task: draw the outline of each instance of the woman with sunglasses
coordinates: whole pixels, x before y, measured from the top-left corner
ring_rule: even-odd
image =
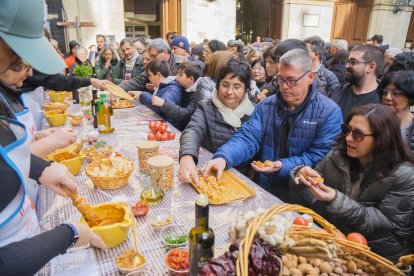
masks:
[[[358,232],[365,236],[372,251],[377,253],[392,261],[396,261],[400,256],[414,253],[414,222],[413,218],[414,202],[414,174],[413,157],[410,152],[405,149],[401,136],[398,118],[390,108],[377,104],[369,104],[354,109],[347,117],[342,127],[342,132],[333,148],[322,161],[317,164],[315,168],[300,166],[291,171],[292,179],[290,186],[291,195],[297,202],[308,206],[326,218],[345,234],[352,232]],[[312,177],[324,177],[323,183],[319,183]]]
[[[414,103],[414,71],[401,71],[397,72],[393,72],[385,75],[378,87],[378,90],[381,96],[382,105],[390,106],[394,111],[399,119],[400,123],[401,133],[404,144],[410,147],[411,150],[414,150],[414,115],[410,112],[410,108]]]

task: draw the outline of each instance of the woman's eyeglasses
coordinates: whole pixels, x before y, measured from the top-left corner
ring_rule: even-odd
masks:
[[[388,96],[389,93],[391,93],[391,97],[393,98],[397,98],[403,95],[405,95],[405,93],[403,91],[395,89],[393,90],[384,88],[381,92],[380,90],[380,94],[383,98],[384,97]]]
[[[352,129],[349,125],[343,124],[341,124],[341,133],[344,138],[348,136],[351,132],[352,133],[352,137],[356,142],[360,142],[363,141],[366,136],[374,136],[374,134],[366,134],[361,131],[362,130],[356,129]]]

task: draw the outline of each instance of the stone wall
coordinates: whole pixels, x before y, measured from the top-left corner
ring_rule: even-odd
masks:
[[[283,6],[282,39],[293,38],[303,39],[310,36],[317,35],[324,39],[326,41],[330,41],[334,2],[331,0],[318,1],[312,0],[285,0]]]
[[[115,36],[115,39],[119,41],[125,37],[124,20],[124,9],[123,0],[92,0],[84,1],[80,0],[76,1],[72,0],[62,0],[69,22],[75,22],[75,16],[78,16],[81,22],[95,22],[97,27],[81,27],[81,44],[86,48],[93,44],[96,44],[95,37],[97,34],[101,34],[109,36]],[[69,36],[69,40],[78,40],[76,28],[67,28]]]
[[[372,8],[369,27],[368,30],[368,37],[371,37],[376,34],[382,34],[384,39],[383,44],[389,44],[391,47],[404,48],[409,25],[412,11],[412,7],[410,8],[408,7],[402,11],[400,11],[397,13],[393,13],[394,4],[395,0],[376,0]]]
[[[209,2],[206,0],[182,0],[181,3],[182,22],[181,23],[182,29],[181,33],[188,38],[189,41],[193,41],[197,43],[202,42],[204,38],[211,39],[219,39],[225,43],[229,40],[235,38],[236,10],[236,0],[217,0],[213,2]]]

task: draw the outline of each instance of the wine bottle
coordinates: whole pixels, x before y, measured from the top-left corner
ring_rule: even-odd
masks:
[[[200,269],[211,260],[214,256],[214,242],[215,236],[213,230],[209,226],[209,201],[207,195],[203,194],[199,194],[196,198],[195,203],[195,227],[192,228],[189,233],[189,268],[190,276],[197,276]]]
[[[96,89],[92,89],[92,96],[91,107],[91,111],[93,118],[93,126],[95,129],[98,128],[97,116],[96,111],[97,94],[97,90]]]

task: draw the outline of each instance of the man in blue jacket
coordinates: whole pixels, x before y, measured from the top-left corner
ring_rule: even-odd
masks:
[[[213,157],[205,166],[203,175],[207,176],[211,170],[217,170],[217,178],[221,177],[224,169],[236,166],[253,158],[259,161],[271,160],[272,164],[268,167],[259,167],[254,160],[252,164],[253,169],[258,172],[257,179],[258,184],[268,191],[285,201],[289,201],[288,190],[289,173],[295,166],[302,165],[313,166],[321,160],[329,151],[334,140],[340,132],[340,126],[342,122],[341,109],[331,100],[316,91],[315,73],[312,66],[312,62],[307,52],[301,49],[295,49],[286,53],[280,58],[278,75],[276,79],[280,87],[280,92],[267,98],[257,106],[251,117],[229,141],[217,150]]]

